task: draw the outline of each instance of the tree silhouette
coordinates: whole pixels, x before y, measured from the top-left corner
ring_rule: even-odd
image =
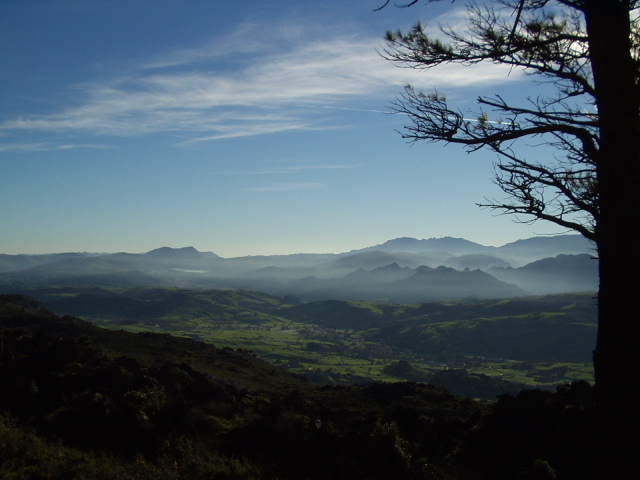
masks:
[[[594,242],[599,262],[598,337],[594,358],[598,413],[597,427],[602,455],[600,467],[608,478],[640,478],[636,457],[640,444],[640,411],[635,402],[640,396],[640,383],[630,374],[640,371],[640,324],[636,297],[640,291],[638,275],[640,268],[640,100],[638,78],[640,38],[636,0],[497,0],[468,4],[468,27],[464,33],[443,25],[438,36],[429,36],[421,23],[407,32],[387,32],[384,57],[407,68],[428,69],[451,63],[469,65],[485,62],[510,66],[535,77],[546,86],[537,96],[531,95],[516,103],[499,95],[478,97],[478,111],[472,120],[450,107],[444,94],[418,92],[409,85],[393,104],[394,111],[407,115],[410,121],[401,134],[409,140],[461,144],[471,152],[485,148],[497,153],[496,182],[507,195],[506,200],[488,200],[483,206],[514,215],[522,222],[544,220],[578,232]],[[556,149],[544,160],[532,160],[532,150],[523,146],[523,141],[533,139]]]

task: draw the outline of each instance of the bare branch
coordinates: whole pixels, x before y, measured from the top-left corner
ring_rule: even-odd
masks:
[[[471,65],[486,61],[521,68],[524,72],[548,79],[556,88],[556,97],[528,99],[528,105],[514,105],[499,95],[478,98],[479,113],[464,115],[448,106],[446,97],[437,92],[426,94],[407,86],[402,95],[392,102],[393,111],[407,116],[409,122],[400,134],[409,141],[445,142],[463,145],[469,153],[487,147],[498,155],[495,182],[508,195],[509,201],[495,201],[481,206],[527,217],[530,221],[543,220],[578,231],[590,239],[594,239],[594,226],[599,216],[599,197],[595,166],[600,156],[599,116],[593,105],[595,92],[590,64],[588,42],[580,7],[554,14],[544,10],[547,0],[497,0],[500,4],[513,10],[511,18],[506,18],[504,12],[486,5],[472,4],[469,8],[468,32],[462,34],[449,28],[440,27],[446,41],[428,36],[423,25],[418,24],[408,32],[388,32],[384,57],[401,66],[417,69],[427,69],[449,63]],[[545,159],[544,163],[530,161],[515,152],[516,143],[534,138],[554,148],[559,155]],[[580,2],[567,0],[566,4]]]
[[[379,7],[374,9],[373,11],[379,11],[385,8],[390,2],[390,0],[386,0],[386,1],[383,5]]]

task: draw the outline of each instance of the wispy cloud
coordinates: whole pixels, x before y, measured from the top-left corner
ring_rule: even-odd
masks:
[[[57,144],[53,142],[33,142],[35,143],[15,144],[0,144],[0,152],[15,153],[22,153],[43,151],[60,150],[83,149],[110,149],[115,147],[106,145],[90,144]]]
[[[265,26],[243,25],[235,34],[244,41],[234,41],[234,35],[198,48],[172,52],[108,83],[81,85],[79,106],[67,107],[48,115],[26,115],[0,123],[0,130],[7,134],[23,131],[56,132],[80,131],[92,134],[124,137],[163,133],[171,133],[186,140],[176,141],[180,145],[230,138],[261,135],[291,130],[334,128],[321,122],[329,112],[323,109],[350,109],[352,102],[364,99],[376,99],[383,103],[408,82],[428,90],[440,84],[452,88],[505,81],[508,72],[494,65],[480,65],[470,68],[446,65],[431,73],[398,68],[383,60],[376,51],[380,39],[353,35],[327,35],[319,39],[310,39],[303,29],[282,27],[265,35]]]
[[[250,175],[262,175],[285,174],[289,174],[320,170],[344,170],[358,167],[360,165],[286,165],[266,168],[258,170],[244,171],[233,172],[231,173]]]
[[[259,187],[255,187],[247,188],[246,191],[259,192],[275,192],[288,191],[305,190],[318,188],[322,186],[322,183],[314,182],[308,182],[306,183],[280,183],[267,185]]]

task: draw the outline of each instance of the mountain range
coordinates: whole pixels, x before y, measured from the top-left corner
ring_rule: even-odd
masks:
[[[331,299],[416,303],[453,298],[496,298],[580,291],[595,291],[597,287],[597,262],[592,259],[593,245],[580,235],[561,235],[552,237],[537,237],[521,240],[498,247],[486,246],[463,239],[450,237],[426,239],[398,238],[373,246],[338,254],[301,254],[223,258],[211,252],[201,252],[192,247],[178,248],[163,247],[139,254],[125,253],[106,254],[62,253],[43,255],[0,255],[0,285],[44,285],[119,287],[142,285],[175,286],[190,288],[240,289],[261,291],[274,295],[293,295],[304,301]]]

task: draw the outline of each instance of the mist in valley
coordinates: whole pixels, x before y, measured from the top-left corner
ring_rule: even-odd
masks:
[[[303,302],[328,299],[373,301],[397,303],[414,303],[463,298],[502,298],[570,292],[596,291],[597,287],[597,263],[592,257],[590,243],[577,234],[552,237],[536,237],[496,247],[489,247],[465,240],[450,237],[423,240],[400,238],[374,246],[338,254],[301,254],[223,258],[211,252],[201,252],[192,247],[177,248],[163,247],[141,254],[121,253],[96,255],[73,253],[46,255],[0,255],[0,278],[2,283],[51,284],[66,286],[92,285],[113,287],[143,285],[173,286],[186,288],[255,290],[278,296],[293,295]]]

